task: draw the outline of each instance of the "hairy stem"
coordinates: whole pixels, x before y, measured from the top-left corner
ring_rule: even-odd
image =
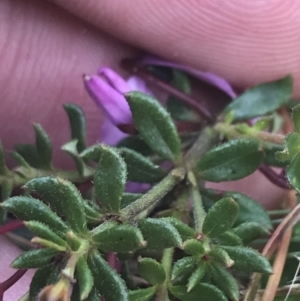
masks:
[[[180,167],[173,170],[159,183],[155,186],[149,191],[140,198],[128,206],[121,210],[121,215],[124,219],[129,220],[133,219],[134,217],[142,212],[151,206],[155,204],[165,195],[171,190],[172,190],[175,185],[184,179],[186,172],[185,168]]]

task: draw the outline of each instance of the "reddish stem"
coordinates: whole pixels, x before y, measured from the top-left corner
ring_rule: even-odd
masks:
[[[142,78],[146,81],[153,84],[169,94],[174,96],[182,100],[190,106],[197,112],[202,116],[209,122],[213,122],[214,119],[209,110],[195,99],[172,86],[165,82],[159,79],[154,76],[144,68],[136,65],[134,60],[126,59],[128,60],[123,60],[121,64],[123,68],[132,73],[136,74]]]
[[[24,224],[23,221],[17,220],[13,220],[15,221],[12,221],[6,224],[0,226],[0,235],[4,234],[8,232],[12,231],[21,227],[25,225]]]
[[[0,301],[3,301],[3,296],[5,291],[7,290],[22,278],[23,276],[27,271],[26,269],[24,270],[18,270],[10,277],[6,280],[4,282],[0,283]]]
[[[268,166],[264,164],[262,164],[260,168],[259,167],[260,172],[274,184],[279,187],[284,189],[288,190],[292,189],[285,179],[286,178],[281,175],[283,174],[278,174],[275,172]]]

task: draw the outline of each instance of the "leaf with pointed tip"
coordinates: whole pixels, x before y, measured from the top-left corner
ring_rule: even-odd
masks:
[[[151,299],[154,295],[156,291],[156,287],[150,287],[148,288],[140,289],[129,291],[129,301],[150,301]]]
[[[93,251],[93,253],[90,253],[88,257],[88,263],[90,270],[91,270],[95,280],[95,287],[99,290],[100,294],[104,297],[106,301],[129,301],[128,291],[124,282],[115,270],[108,265],[108,264],[97,251]]]
[[[11,151],[10,154],[11,157],[21,166],[25,167],[26,169],[30,169],[30,165],[26,161],[19,153],[15,151]]]
[[[129,104],[133,117],[135,125],[141,136],[151,149],[163,158],[177,163],[182,160],[181,145],[179,136],[176,127],[171,118],[170,115],[157,100],[148,95],[137,92],[130,92],[125,94],[125,97]]]
[[[206,265],[207,265],[205,261],[201,261],[198,266],[198,267],[193,273],[189,279],[187,288],[187,292],[189,292],[198,284],[199,284],[201,280],[204,276],[206,272]]]
[[[227,301],[227,299],[224,295],[218,288],[213,285],[206,283],[201,283],[197,285],[189,292],[187,292],[187,290],[186,286],[176,286],[170,287],[170,291],[174,296],[180,300],[185,301],[192,301],[199,300],[199,296],[201,296],[201,300],[202,299],[206,301]]]
[[[55,255],[58,254],[58,251],[52,249],[46,248],[42,249],[35,249],[25,252],[20,255],[11,263],[11,267],[15,268],[16,269],[22,269],[37,268],[44,265],[48,263],[51,258]]]
[[[166,278],[166,274],[164,269],[161,263],[157,262],[155,259],[149,258],[140,258],[138,261],[138,273],[147,281],[152,285],[155,286],[163,284]]]
[[[39,178],[36,178],[30,181],[23,186],[28,191],[32,192],[37,193],[41,196],[44,202],[49,203],[51,207],[59,213],[66,217],[66,221],[74,231],[77,231],[82,233],[86,233],[87,231],[85,211],[83,200],[81,195],[75,185],[70,182],[57,177],[43,177]]]
[[[2,207],[12,213],[18,218],[24,221],[31,221],[33,220],[41,222],[49,226],[53,230],[58,230],[57,234],[66,233],[69,229],[67,225],[46,205],[42,202],[38,200],[31,197],[21,196],[17,196],[10,198],[1,204]]]
[[[238,301],[239,299],[239,287],[237,282],[233,276],[225,269],[218,264],[214,263],[210,265],[210,273],[212,277],[213,281],[217,286],[217,287],[221,289],[230,300]]]
[[[174,226],[170,223],[166,221],[159,219],[148,218],[144,219],[138,221],[138,226],[142,233],[144,238],[147,242],[147,249],[162,249],[181,246],[182,240],[180,235]]]
[[[43,223],[36,221],[27,221],[29,222],[25,222],[25,226],[29,228],[34,234],[43,239],[47,240],[56,244],[63,247],[66,247],[67,245],[66,241],[65,241],[53,231],[46,225]]]
[[[52,153],[52,144],[50,139],[48,135],[45,131],[40,124],[34,124],[34,128],[36,137],[35,146],[36,144],[36,149],[40,158],[40,162],[41,162],[43,168],[50,169],[51,169]]]
[[[222,250],[223,249],[227,252],[230,257],[234,262],[234,268],[239,270],[243,270],[249,272],[265,273],[270,274],[272,273],[272,268],[268,260],[263,256],[255,250],[251,248],[239,246],[222,246]]]
[[[125,253],[135,251],[138,249],[142,248],[145,244],[141,231],[136,227],[126,224],[120,225],[113,222],[106,222],[91,231],[93,241],[97,244],[98,248],[104,251],[109,252],[116,252]]]
[[[203,227],[203,233],[210,237],[217,237],[225,232],[231,228],[236,220],[238,215],[239,209],[238,205],[233,198],[226,197],[222,199],[214,204],[210,209],[207,214],[204,220]]]
[[[94,176],[94,180],[95,192],[97,197],[100,201],[103,207],[109,212],[119,212],[122,196],[125,188],[127,171],[126,164],[117,151],[110,147],[102,145],[101,148],[101,154],[98,166]]]
[[[82,152],[86,147],[86,119],[84,114],[80,107],[74,104],[63,104],[64,108],[68,115],[71,129],[71,134],[72,140],[76,139],[79,141],[78,142],[77,146],[78,152]]]
[[[121,148],[119,151],[126,164],[128,175],[127,173],[128,180],[136,182],[149,183],[154,183],[159,181],[166,175],[166,171],[165,171],[157,165],[154,164],[151,160],[147,158],[135,151],[127,148]]]
[[[239,120],[250,119],[259,116],[265,115],[272,112],[276,110],[283,105],[287,103],[292,95],[293,87],[293,82],[292,77],[289,75],[285,77],[276,81],[264,83],[258,85],[245,91],[245,92],[232,101],[225,110],[225,112],[234,111],[234,121]]]
[[[76,264],[76,278],[79,284],[80,292],[80,300],[85,300],[89,295],[94,285],[94,279],[91,271],[89,268],[85,258],[81,256],[78,260]]]
[[[198,170],[201,177],[206,180],[214,182],[229,181],[241,179],[253,173],[257,169],[258,169],[264,158],[264,153],[260,148],[260,144],[258,140],[243,138],[239,138],[220,145],[208,152],[201,158],[198,164]]]

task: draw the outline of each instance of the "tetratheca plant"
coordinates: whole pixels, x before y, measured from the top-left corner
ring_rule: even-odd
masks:
[[[66,171],[55,168],[52,163],[52,145],[48,135],[38,123],[34,125],[36,140],[32,145],[18,145],[11,155],[20,165],[11,171],[6,166],[2,146],[0,150],[0,182],[2,195],[1,212],[4,232],[14,228],[13,224],[5,222],[13,216],[22,221],[32,234],[33,248],[25,252],[13,261],[11,266],[16,269],[37,269],[30,285],[28,293],[20,300],[148,301],[153,300],[211,301],[242,300],[252,273],[272,274],[272,267],[268,259],[253,248],[258,239],[267,237],[274,228],[269,215],[259,204],[247,196],[235,191],[217,191],[206,188],[205,181],[218,182],[238,180],[251,174],[263,166],[287,167],[287,178],[291,186],[300,191],[300,177],[298,171],[300,167],[300,106],[295,107],[291,113],[296,132],[285,136],[274,132],[277,116],[274,112],[282,106],[287,106],[292,94],[292,79],[288,76],[275,82],[262,84],[250,89],[235,99],[221,112],[215,122],[204,123],[199,111],[173,96],[168,101],[167,109],[151,96],[138,92],[130,92],[125,95],[134,123],[126,126],[134,132],[114,147],[104,144],[86,145],[86,121],[83,113],[78,106],[71,104],[64,105],[71,125],[71,140],[61,148],[75,160],[77,170]],[[173,84],[180,90],[189,94],[189,82],[185,74],[174,71]],[[128,192],[128,182],[148,184],[147,189],[136,193]],[[21,186],[23,194],[11,196],[14,188]],[[188,131],[180,132],[182,122],[189,126],[194,125]],[[80,183],[88,183],[88,189],[80,192]],[[257,122],[248,121],[260,116]],[[264,101],[272,97],[272,102]]]

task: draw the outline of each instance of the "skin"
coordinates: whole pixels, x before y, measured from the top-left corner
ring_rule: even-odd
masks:
[[[235,87],[242,90],[257,83],[276,79],[289,73],[293,75],[295,84],[294,97],[300,97],[300,57],[299,53],[300,39],[298,33],[300,18],[300,2],[295,0],[248,1],[244,0],[218,1],[198,0],[154,0],[150,1],[138,0],[125,1],[113,0],[108,1],[100,0],[57,0],[48,2],[36,0],[1,0],[0,5],[0,94],[1,103],[0,118],[0,136],[6,149],[11,149],[15,142],[24,143],[33,140],[32,122],[40,122],[49,133],[55,146],[55,163],[63,167],[69,164],[58,151],[60,145],[67,141],[69,130],[66,126],[66,118],[60,104],[67,102],[73,102],[81,105],[89,120],[88,139],[91,144],[97,139],[102,119],[97,109],[84,90],[81,78],[82,73],[94,73],[99,66],[106,65],[119,71],[118,62],[121,58],[135,55],[139,48],[166,58],[204,70],[213,72],[225,78]],[[239,181],[238,187],[268,206],[282,195],[281,191],[256,174],[251,176],[251,182],[245,180]],[[1,252],[0,266],[6,266],[16,255],[18,250],[2,239],[0,242]],[[5,300],[17,300],[26,289],[14,287],[6,293]],[[3,280],[12,273],[2,269],[0,275]],[[30,274],[17,285],[28,285]],[[230,183],[230,189],[236,188],[237,183]]]

